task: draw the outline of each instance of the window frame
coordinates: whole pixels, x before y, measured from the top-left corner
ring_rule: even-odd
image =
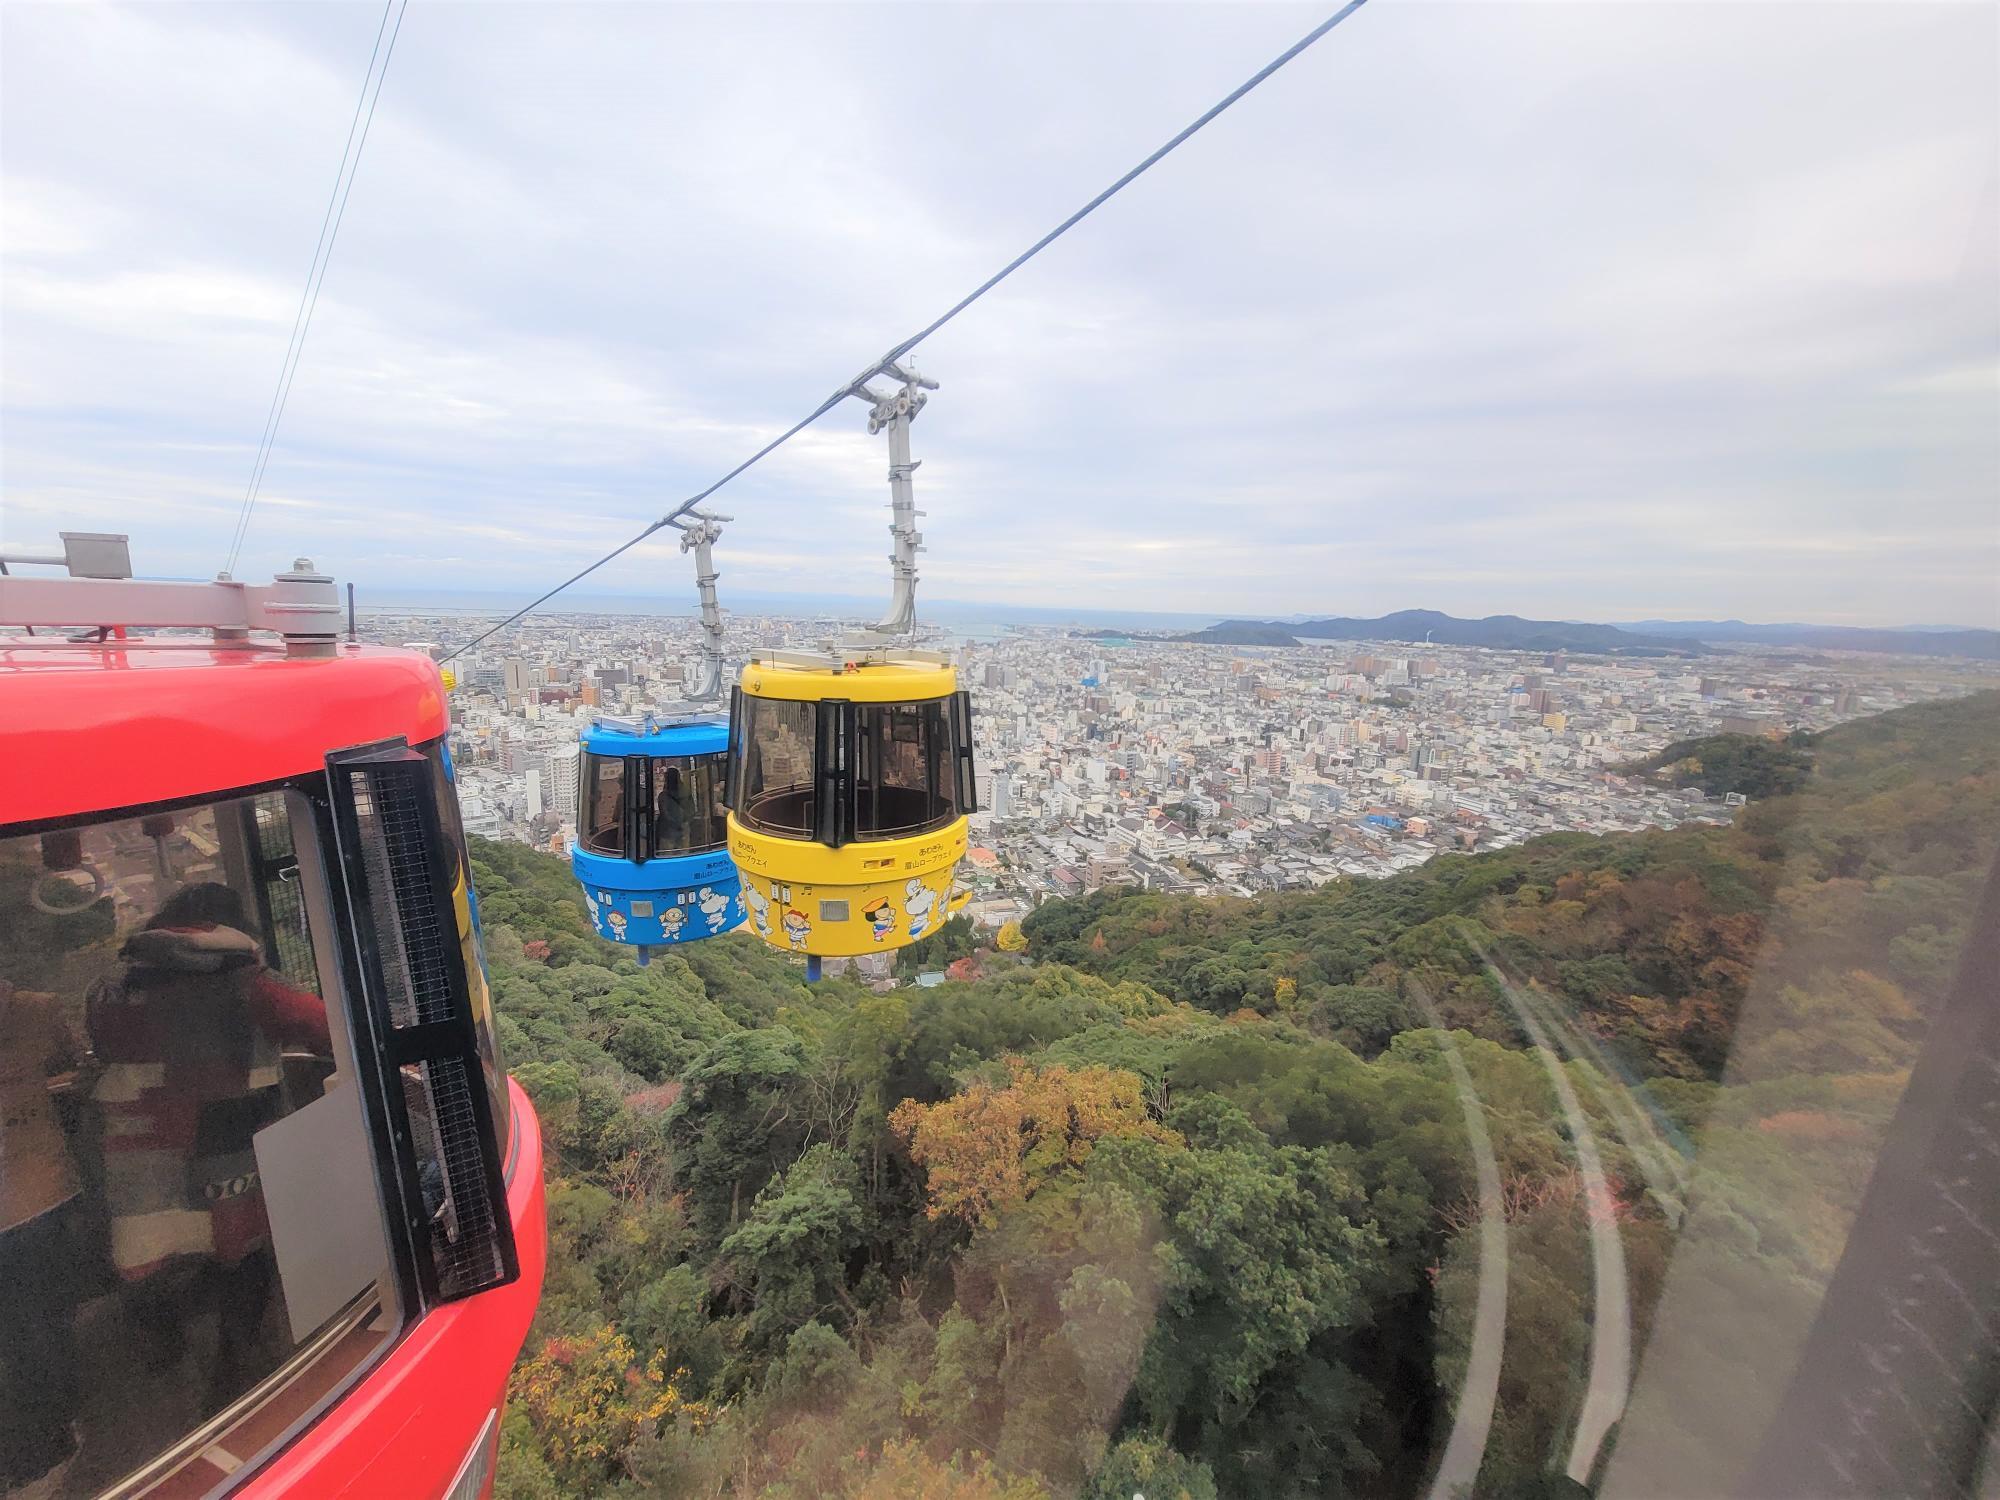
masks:
[[[630,858],[634,794],[634,780],[629,757],[606,754],[584,749],[578,775],[578,841],[587,852],[615,858]],[[607,847],[597,841],[593,805],[600,767],[619,766],[619,806],[613,826],[617,845]]]
[[[726,821],[714,826],[726,807],[722,799],[723,763],[728,754],[727,750],[633,757],[643,761],[647,792],[644,815],[638,820],[641,826],[640,862],[710,853],[727,847]],[[660,840],[660,799],[667,771],[678,771],[692,787],[696,798],[695,821],[711,826],[700,841],[688,841],[676,847],[662,847]]]
[[[855,704],[852,735],[857,766],[853,789],[852,838],[860,843],[922,836],[948,826],[958,817],[951,701],[948,697]],[[921,797],[921,816],[915,821],[884,826],[880,795],[885,789]],[[913,746],[919,785],[913,788],[889,780],[887,750],[900,745]],[[911,730],[907,736],[901,732],[906,723]]]
[[[881,842],[935,833],[976,810],[969,690],[961,689],[939,697],[860,702],[837,698],[791,699],[745,694],[740,687],[732,690],[729,744],[723,802],[745,829],[759,835],[840,848],[851,842]],[[749,759],[759,711],[755,704],[811,710],[812,765],[809,782],[814,802],[805,826],[771,824],[755,816],[748,804]],[[872,787],[878,794],[875,726],[886,725],[893,736],[898,711],[916,711],[916,739],[929,808],[919,822],[886,829],[864,825],[861,806],[864,793]]]
[[[412,1323],[456,1299],[436,1288],[429,1222],[417,1173],[416,1144],[406,1120],[405,1066],[445,1060],[465,1034],[474,1033],[476,1067],[484,1064],[476,1054],[477,1017],[472,1016],[464,953],[458,943],[443,944],[443,960],[467,1013],[463,1024],[456,1018],[394,1026],[389,1009],[373,914],[366,911],[369,886],[358,848],[340,838],[343,825],[353,828],[354,802],[334,793],[333,772],[424,762],[431,799],[422,820],[434,884],[445,871],[439,852],[446,833],[440,802],[449,779],[437,774],[443,759],[443,736],[413,746],[397,737],[330,751],[320,787],[326,803],[321,840],[331,886],[343,900],[348,920],[336,924],[348,962],[346,1003],[365,1018],[373,1042],[367,1062],[375,1068],[375,1100],[383,1127],[377,1134],[378,1183],[387,1200],[401,1267],[410,1281],[405,1305],[418,1309]],[[473,1092],[473,1109],[493,1125],[495,1154],[487,1187],[506,1271],[495,1286],[507,1285],[518,1276],[505,1171],[511,1159],[511,1107],[503,1125],[483,1085]],[[460,838],[453,851],[463,861],[470,904],[470,865],[453,801],[452,825]]]
[[[724,805],[746,829],[759,835],[801,842],[825,842],[826,819],[839,808],[837,800],[828,796],[828,774],[838,771],[834,758],[826,755],[830,718],[828,707],[839,708],[838,700],[768,698],[744,693],[738,687],[732,694],[729,747],[725,764]],[[794,710],[808,715],[803,731],[809,757],[803,780],[787,782],[786,791],[803,790],[812,800],[802,824],[775,824],[759,818],[749,805],[752,740],[760,705],[769,705],[772,710]]]
[[[277,1434],[242,1460],[219,1492],[235,1491],[330,1412],[389,1358],[433,1307],[423,1297],[417,1275],[416,1246],[404,1230],[400,1197],[390,1193],[395,1156],[382,1090],[388,1086],[384,1057],[359,991],[352,929],[338,920],[334,829],[328,777],[324,770],[241,786],[213,789],[188,796],[0,825],[0,841],[198,810],[275,794],[285,799],[304,909],[330,1027],[345,1035],[371,1158],[387,1276],[373,1305],[362,1292],[264,1377],[218,1411],[121,1475],[103,1492],[107,1496],[140,1494],[191,1461],[281,1395],[348,1334],[379,1321],[383,1325],[373,1346]],[[258,891],[256,917],[263,918],[264,893]],[[361,1316],[372,1305],[374,1318]]]

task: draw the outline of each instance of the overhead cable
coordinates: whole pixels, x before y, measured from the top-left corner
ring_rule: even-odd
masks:
[[[829,396],[812,411],[705,488],[683,500],[675,508],[602,557],[442,658],[446,663],[506,629],[550,599],[673,522],[819,420],[887,366],[896,363],[1275,73],[1361,8],[1367,0],[1351,0],[1254,73],[1207,110],[916,333],[893,345],[885,355]]]
[[[385,0],[383,13],[355,109],[295,319],[225,563],[225,572],[233,573],[254,511],[330,259],[399,33],[408,0]],[[395,9],[394,28],[389,27],[390,10]],[[382,49],[385,30],[389,47]]]

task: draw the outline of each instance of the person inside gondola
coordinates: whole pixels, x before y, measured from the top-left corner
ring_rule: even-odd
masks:
[[[281,1048],[292,1047],[327,1056],[332,1047],[324,1001],[288,984],[266,967],[240,894],[224,885],[206,882],[177,891],[122,949],[123,972],[99,982],[87,997],[86,1023],[101,1069],[93,1093],[105,1121],[105,1192],[112,1260],[127,1288],[126,1309],[139,1361],[158,1372],[179,1364],[188,1313],[213,1309],[218,1349],[205,1409],[218,1410],[268,1371],[277,1354],[261,1338],[277,1271],[253,1146],[254,1135],[284,1112]]]
[[[690,824],[693,814],[688,778],[681,768],[669,765],[661,768],[659,790],[656,800],[656,814],[653,846],[658,852],[669,853],[686,848],[690,841]]]

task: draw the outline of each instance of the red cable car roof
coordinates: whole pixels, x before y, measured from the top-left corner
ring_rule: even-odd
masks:
[[[50,647],[0,639],[0,825],[54,819],[219,793],[320,771],[329,751],[397,736],[417,744],[443,735],[449,721],[437,665],[419,652],[343,644],[330,659],[299,659],[262,645],[216,648],[193,640]]]

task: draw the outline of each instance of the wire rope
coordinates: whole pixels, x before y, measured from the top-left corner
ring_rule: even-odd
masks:
[[[506,629],[550,599],[673,522],[818,421],[865,382],[899,360],[979,300],[1279,70],[1359,10],[1368,0],[1351,0],[1263,66],[1207,110],[917,332],[897,343],[862,375],[844,385],[797,422],[705,488],[683,500],[675,508],[597,560],[443,657],[446,663]]]

